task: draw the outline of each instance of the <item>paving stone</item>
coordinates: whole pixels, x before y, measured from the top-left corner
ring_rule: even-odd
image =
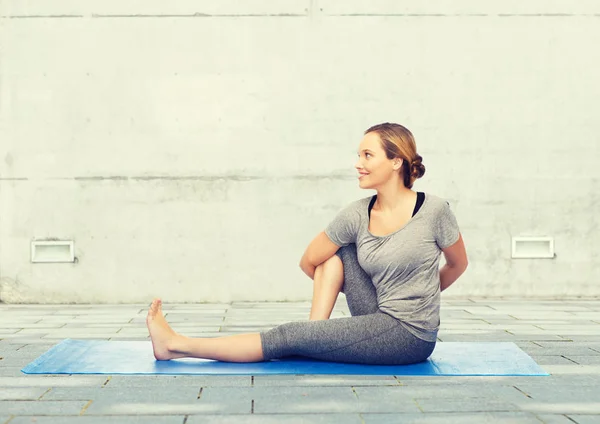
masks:
[[[0,313],[0,328],[4,328],[5,326],[9,326],[23,324],[34,324],[40,321],[43,318],[38,317],[23,315],[12,315],[4,314]]]
[[[248,333],[265,332],[277,326],[275,325],[268,325],[266,326],[225,326],[221,327],[221,330],[227,332]]]
[[[228,310],[227,314],[231,316],[242,315],[247,315],[262,314],[266,315],[271,314],[275,316],[300,315],[309,315],[311,308],[309,307],[305,307],[301,308],[273,308],[251,309],[246,309],[232,308]],[[342,307],[337,306],[332,309],[332,313],[339,313],[348,311],[347,304]]]
[[[220,327],[218,326],[192,326],[182,327],[175,325],[170,326],[177,332],[182,333],[188,334],[192,332],[196,333],[213,332],[218,332]],[[136,336],[149,335],[149,332],[147,328],[127,328],[119,330],[115,335],[124,336],[129,335]]]
[[[38,339],[48,334],[50,329],[34,329],[36,330],[28,329],[21,329],[13,334],[3,336],[3,340],[27,339],[27,338]]]
[[[114,333],[105,333],[107,334],[87,335],[83,334],[71,335],[68,334],[64,335],[58,335],[50,334],[42,336],[42,340],[47,343],[49,341],[56,341],[57,343],[68,338],[72,339],[85,340],[108,340],[116,334]]]
[[[551,303],[547,304],[527,301],[521,304],[499,303],[490,306],[497,310],[522,311],[538,311],[553,312],[556,308],[556,304]],[[588,307],[584,305],[578,305],[560,304],[560,312],[591,312],[592,310]]]
[[[13,355],[5,357],[0,361],[0,367],[19,367],[23,368],[24,367],[31,362],[41,355],[31,354],[24,354],[22,355]]]
[[[286,309],[293,308],[302,308],[311,307],[311,301],[291,302],[249,302],[237,301],[235,302],[231,302],[231,307],[236,308],[256,308],[258,309],[262,307],[267,308],[271,308],[275,309],[280,308]]]
[[[578,338],[582,336],[599,336],[600,330],[596,329],[580,329],[576,330],[548,330],[566,339],[573,340],[573,336],[574,337]]]
[[[532,333],[543,332],[547,332],[547,331],[530,324],[514,324],[516,323],[504,324],[477,323],[469,324],[465,323],[455,324],[448,323],[445,325],[441,325],[439,330],[449,330],[457,332],[467,330],[503,331]]]
[[[88,403],[87,401],[50,401],[46,402],[42,401],[0,401],[0,409],[4,414],[19,415],[79,415],[82,410]]]
[[[148,386],[151,387],[168,387],[193,386],[198,388],[203,387],[250,387],[252,383],[252,376],[216,376],[184,375],[173,376],[163,375],[117,375],[109,377],[106,387],[123,387],[132,388]]]
[[[420,411],[417,405],[410,394],[410,390],[397,390],[407,388],[399,387],[352,387],[353,391],[357,398],[358,402],[358,408],[361,413],[372,413],[376,412],[381,413],[393,412],[400,413],[416,413]]]
[[[480,397],[462,398],[448,398],[432,397],[430,398],[416,398],[415,401],[419,408],[424,412],[472,412],[517,411],[522,408],[514,403],[501,399]]]
[[[519,337],[506,333],[497,333],[491,334],[487,333],[475,334],[446,334],[439,332],[438,337],[441,341],[446,342],[513,342],[518,340],[525,341],[531,340],[528,338],[523,337]]]
[[[529,341],[551,341],[556,340],[565,341],[562,337],[550,334],[549,335],[523,334],[512,334],[505,332],[497,332],[495,333],[467,334],[446,334],[438,333],[438,337],[445,342],[479,341],[480,342],[506,342]]]
[[[29,314],[27,315],[18,315],[4,316],[3,323],[7,323],[11,324],[18,323],[37,323],[42,321],[47,318],[51,317],[53,315],[37,315]]]
[[[592,321],[583,319],[560,320],[544,319],[530,319],[528,320],[518,320],[517,323],[529,324],[544,328],[544,327],[574,325],[598,325]]]
[[[521,410],[537,413],[550,414],[577,414],[586,415],[591,414],[596,415],[600,415],[600,401],[591,401],[582,399],[577,401],[557,401],[553,402],[543,401],[532,402],[526,405],[520,405]]]
[[[202,323],[200,324],[196,322],[191,322],[185,321],[187,322],[179,322],[170,324],[172,328],[176,329],[178,328],[186,331],[190,329],[196,329],[199,331],[218,331],[221,326],[224,322],[215,323],[210,325],[207,325]],[[144,325],[137,328],[148,328]]]
[[[578,424],[596,424],[600,423],[600,414],[581,415],[577,414],[569,414],[568,417],[573,420]]]
[[[169,323],[190,322],[195,323],[198,325],[218,325],[223,322],[223,318],[219,316],[215,316],[205,317],[199,318],[198,316],[187,318],[181,317],[166,317],[166,319]],[[143,324],[144,326],[146,323],[146,317],[138,317],[132,319],[129,323]]]
[[[185,420],[185,415],[155,416],[157,415],[139,415],[117,416],[113,415],[109,417],[96,416],[98,417],[88,416],[56,416],[52,417],[40,416],[25,416],[15,417],[9,424],[29,424],[33,423],[40,424],[54,424],[58,423],[63,424],[105,424],[108,422],[112,424],[181,424]]]
[[[520,341],[518,340],[513,342],[521,349],[525,351],[533,351],[535,352],[540,351],[544,349],[544,347],[534,341]]]
[[[146,341],[150,340],[150,335],[144,336],[143,336],[121,335],[117,334],[117,335],[111,337],[106,339],[106,340],[111,341]]]
[[[118,330],[122,328],[146,328],[146,326],[141,324],[133,324],[126,321],[116,322],[100,322],[96,321],[86,322],[81,322],[77,321],[79,322],[74,322],[65,324],[62,329],[66,330],[66,329],[97,328],[103,328],[114,329]]]
[[[19,348],[23,346],[23,345],[14,344],[10,344],[2,342],[1,344],[0,342],[0,357],[4,357],[8,355],[12,354],[18,350]]]
[[[182,386],[176,386],[172,385],[167,387],[158,385],[153,386],[148,385],[146,386],[136,386],[134,391],[131,387],[121,386],[101,386],[100,388],[92,387],[53,387],[43,396],[42,400],[47,401],[72,400],[88,400],[133,403],[155,402],[159,403],[172,402],[196,402],[200,387],[186,385]]]
[[[576,361],[573,361],[563,356],[557,355],[540,355],[530,354],[530,357],[539,365],[577,365]]]
[[[600,312],[594,311],[590,311],[582,312],[574,311],[576,312],[572,312],[572,313],[576,318],[594,320],[600,320]]]
[[[115,320],[117,319],[105,319],[82,317],[82,318],[75,320],[67,322],[63,325],[62,329],[73,328],[80,328],[90,326],[90,328],[109,328],[116,327],[120,328],[124,326],[145,326],[146,320],[141,318],[138,323],[132,323],[133,318],[129,319]]]
[[[463,310],[457,311],[451,311],[440,309],[440,321],[457,318],[470,319],[468,318],[475,319],[487,319],[486,316],[477,316],[477,317],[472,314],[468,312]],[[494,315],[494,317],[501,317],[504,319],[515,319],[507,315]]]
[[[587,317],[573,315],[578,313],[574,312],[567,312],[553,311],[550,310],[546,311],[520,311],[508,314],[517,319],[529,319],[536,318],[541,319],[545,318],[556,319],[563,319],[568,320],[572,318],[575,319],[587,319]]]
[[[201,397],[202,401],[218,404],[225,399],[250,406],[254,400],[254,413],[260,414],[279,413],[346,413],[357,412],[357,399],[350,387],[287,387],[253,387],[249,389],[237,388],[207,388]]]
[[[24,376],[18,377],[0,377],[0,387],[42,387],[46,388],[55,387],[96,387],[100,388],[107,380],[107,376],[99,375],[88,376],[76,375],[29,375],[21,374]]]
[[[578,320],[576,321],[571,321],[560,323],[561,324],[555,323],[553,324],[547,321],[543,321],[536,324],[531,324],[537,327],[542,328],[548,330],[569,330],[586,329],[600,331],[600,324],[595,323],[592,321],[586,321]]]
[[[561,338],[562,338],[569,341],[576,342],[600,342],[600,335],[588,334],[584,335],[562,335]]]
[[[326,386],[397,386],[401,383],[393,376],[368,376],[354,375],[350,376],[346,375],[313,375],[309,376],[303,375],[261,375],[254,376],[253,383],[254,387],[275,386],[311,386],[315,387]]]
[[[7,401],[12,400],[16,401],[25,400],[37,400],[48,390],[41,388],[8,388],[4,387],[0,392],[0,401]]]
[[[450,329],[440,329],[439,334],[444,336],[457,334],[458,335],[473,335],[496,336],[505,336],[507,332],[506,330],[489,328],[490,329],[454,329],[456,330]]]
[[[44,316],[40,318],[40,323],[54,323],[58,322],[63,323],[71,321],[77,318],[77,316],[75,315],[71,315],[67,316],[63,315],[55,316],[57,315],[47,315],[49,316]]]
[[[600,355],[590,356],[569,355],[565,355],[567,358],[579,364],[584,365],[600,365]]]
[[[508,386],[512,386],[515,378],[528,378],[526,377],[502,376],[396,376],[401,386],[407,386],[439,385],[441,387],[471,385],[475,386],[480,385],[485,385],[496,384]],[[549,379],[553,377],[545,377]]]
[[[463,424],[467,423],[488,424],[541,424],[540,420],[536,418],[535,414],[522,412],[495,412],[473,413],[451,413],[443,412],[445,413],[409,414],[386,414],[375,414],[365,413],[361,414],[365,424]]]
[[[301,318],[288,318],[290,317],[282,318],[276,318],[274,317],[269,319],[253,318],[244,319],[236,318],[226,317],[222,323],[222,325],[241,325],[239,326],[248,325],[276,325],[287,322],[296,321],[308,321],[308,315]]]
[[[63,338],[54,338],[56,339],[48,338],[41,338],[47,334],[43,333],[34,337],[33,335],[25,336],[14,336],[9,338],[5,338],[3,341],[10,344],[16,344],[20,345],[31,344],[46,344],[51,343],[56,344],[60,341],[65,339]],[[109,338],[97,338],[106,340]]]
[[[573,424],[574,422],[573,420],[569,419],[566,415],[560,414],[537,414],[537,417],[538,415],[540,421],[545,424]]]
[[[22,329],[18,334],[25,334],[29,335],[34,334],[45,333],[49,335],[66,337],[72,337],[72,338],[89,335],[103,335],[107,334],[110,335],[115,333],[121,328],[116,326],[114,331],[112,331],[108,328],[89,328],[71,328],[63,329],[65,328],[55,329],[47,329],[43,331],[40,329]]]
[[[19,366],[15,367],[2,366],[1,362],[0,364],[0,377],[16,377],[24,375],[21,371],[22,367]]]
[[[531,330],[527,329],[512,328],[510,329],[506,329],[505,331],[516,336],[534,336],[538,338],[542,338],[541,336],[545,336],[543,338],[547,338],[554,339],[557,335],[561,337],[561,334],[557,334],[557,332],[549,331],[550,330],[536,329]],[[563,333],[566,334],[568,333]]]
[[[281,423],[314,424],[337,424],[341,423],[356,424],[362,424],[359,414],[305,414],[301,415],[291,414],[255,414],[233,415],[207,415],[197,416],[191,415],[186,422],[186,424],[196,424],[201,423],[222,424],[240,423],[247,424],[276,424]]]
[[[571,387],[553,386],[538,384],[531,384],[524,383],[515,385],[517,388],[531,397],[534,401],[555,402],[578,402],[584,399],[594,400],[600,404],[600,391],[598,390],[598,386],[584,385],[575,386]]]
[[[544,370],[550,374],[563,375],[590,375],[592,374],[598,376],[600,375],[600,366],[592,365],[554,365],[550,364],[544,366]]]
[[[524,394],[511,385],[506,385],[482,383],[464,383],[462,384],[453,384],[451,392],[447,391],[441,392],[438,387],[426,386],[411,386],[381,387],[355,387],[353,388],[360,401],[367,399],[375,404],[379,400],[388,399],[398,399],[435,398],[441,399],[452,398],[495,398],[510,401],[520,401],[528,399]],[[377,411],[365,411],[368,412],[390,412],[392,411],[379,410]]]
[[[584,356],[600,356],[600,352],[593,349],[584,344],[572,342],[564,342],[551,344],[547,342],[535,342],[542,345],[543,349],[536,351],[536,355],[543,356],[550,356],[563,355],[567,356],[571,355]]]
[[[213,309],[228,309],[233,305],[230,303],[178,303],[164,302],[163,300],[163,308],[168,307],[175,309],[190,309],[194,310]]]
[[[66,325],[61,322],[48,323],[42,322],[36,322],[26,323],[28,322],[10,323],[2,322],[0,326],[0,331],[9,330],[17,330],[26,328],[31,329],[37,329],[35,328],[44,329],[54,329],[64,327],[62,326]]]
[[[205,401],[201,399],[189,402],[167,400],[163,402],[159,400],[144,402],[124,402],[117,400],[102,399],[96,400],[89,406],[85,412],[87,416],[100,415],[135,415],[142,411],[146,415],[166,415],[177,414],[181,415],[200,414],[249,414],[252,408],[251,401],[247,401],[234,398],[226,398],[210,401]]]
[[[203,309],[187,308],[167,308],[163,307],[163,312],[172,316],[176,316],[180,315],[191,316],[202,318],[206,316],[221,316],[227,314],[228,309],[226,308]]]

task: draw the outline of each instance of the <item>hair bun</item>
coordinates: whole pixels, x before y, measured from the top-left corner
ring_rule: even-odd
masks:
[[[418,153],[415,158],[411,163],[411,176],[413,176],[416,178],[421,178],[425,173],[425,167],[422,163],[423,158]]]

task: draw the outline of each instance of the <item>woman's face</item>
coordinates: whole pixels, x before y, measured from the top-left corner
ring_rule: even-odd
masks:
[[[359,173],[359,186],[362,188],[373,188],[389,181],[393,173],[399,169],[402,163],[401,159],[397,158],[393,160],[388,159],[381,145],[381,140],[379,136],[376,132],[370,132],[365,135],[361,142],[357,153],[358,159],[355,167]]]

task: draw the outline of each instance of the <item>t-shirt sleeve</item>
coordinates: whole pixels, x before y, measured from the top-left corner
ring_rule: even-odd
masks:
[[[448,202],[444,201],[442,206],[438,212],[435,225],[435,236],[436,242],[441,250],[452,245],[459,239],[459,227],[455,216],[450,207]]]
[[[342,209],[328,225],[325,230],[325,232],[332,242],[341,247],[345,246],[351,243],[356,243],[359,225],[360,221],[360,217],[356,202],[354,202]]]

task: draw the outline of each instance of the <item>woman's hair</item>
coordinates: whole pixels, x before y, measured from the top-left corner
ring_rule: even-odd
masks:
[[[421,178],[425,173],[425,167],[422,163],[422,157],[416,151],[416,144],[412,133],[402,125],[393,123],[383,123],[371,127],[365,131],[365,134],[372,132],[376,132],[380,137],[382,141],[382,146],[388,159],[402,158],[404,162],[400,170],[405,186],[410,189],[416,179]]]

